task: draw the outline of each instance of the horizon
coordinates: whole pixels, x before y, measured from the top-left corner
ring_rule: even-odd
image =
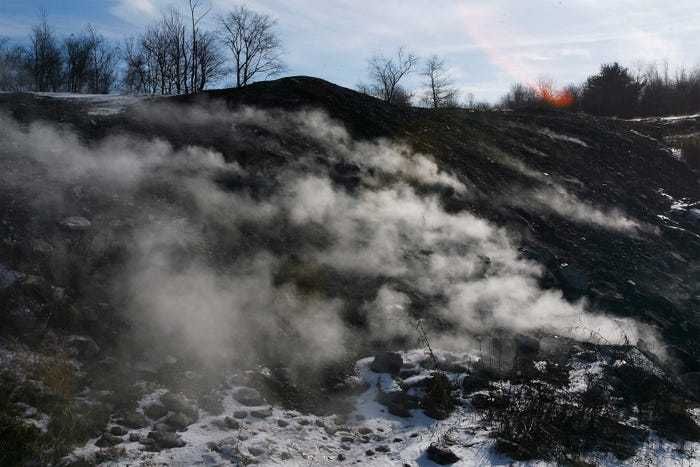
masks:
[[[277,20],[276,28],[283,44],[287,69],[280,77],[303,75],[316,77],[354,89],[367,78],[367,59],[378,52],[390,55],[402,45],[422,58],[435,54],[443,57],[463,100],[472,93],[476,101],[494,102],[507,93],[513,83],[531,84],[543,79],[551,80],[558,86],[582,82],[603,63],[618,62],[633,71],[646,64],[667,64],[672,71],[699,65],[694,51],[699,49],[700,13],[688,0],[661,6],[650,1],[635,2],[621,1],[611,5],[589,0],[565,1],[539,0],[523,5],[511,0],[489,3],[448,1],[437,11],[428,1],[416,0],[407,5],[396,1],[378,6],[366,1],[323,4],[313,1],[254,0],[245,3],[249,8],[270,15]],[[184,0],[70,0],[59,2],[5,0],[0,7],[0,36],[21,43],[27,40],[30,27],[37,21],[40,9],[45,9],[51,25],[60,38],[82,30],[91,23],[108,39],[119,42],[130,36],[136,36],[170,6],[185,8]],[[206,18],[206,28],[215,29],[217,16],[242,3],[226,0],[209,0],[212,10]],[[415,73],[406,80],[407,87],[420,90],[422,83],[421,73]],[[216,87],[227,87],[232,84],[230,78],[218,83]]]

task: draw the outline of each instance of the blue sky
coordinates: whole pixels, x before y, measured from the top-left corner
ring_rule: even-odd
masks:
[[[455,83],[464,94],[473,93],[477,99],[494,101],[515,81],[534,82],[541,78],[548,78],[559,84],[582,80],[603,62],[617,60],[634,69],[642,63],[668,61],[673,69],[680,65],[692,67],[700,64],[700,1],[692,0],[661,1],[657,0],[308,0],[250,0],[245,3],[252,8],[272,15],[278,19],[278,31],[285,44],[288,73],[318,76],[352,88],[366,77],[366,59],[376,52],[392,52],[401,44],[423,57],[437,52],[447,60]],[[106,36],[116,39],[136,34],[170,5],[184,7],[184,0],[0,0],[0,35],[17,40],[26,40],[28,30],[41,8],[45,9],[60,36],[80,29],[88,22],[95,24]],[[217,15],[240,3],[233,0],[208,0],[213,8],[207,20],[215,27]],[[420,87],[420,76],[414,74],[409,85]]]

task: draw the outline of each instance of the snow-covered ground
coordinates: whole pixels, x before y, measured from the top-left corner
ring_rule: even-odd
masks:
[[[356,362],[356,376],[367,389],[354,397],[354,410],[346,417],[334,416],[320,417],[268,406],[250,407],[237,402],[233,395],[238,388],[233,385],[224,398],[224,414],[217,416],[203,416],[179,435],[186,446],[154,452],[144,452],[142,444],[136,441],[126,442],[116,446],[125,450],[119,459],[101,464],[113,466],[192,466],[244,465],[251,462],[263,465],[306,466],[351,464],[373,466],[391,466],[402,465],[427,467],[437,465],[427,457],[426,450],[430,444],[437,442],[448,447],[461,459],[453,465],[466,466],[510,465],[515,466],[546,466],[555,464],[543,462],[515,462],[493,450],[494,442],[480,416],[464,399],[447,419],[438,421],[428,417],[419,409],[411,410],[411,416],[403,418],[392,415],[376,400],[379,393],[397,389],[397,381],[386,373],[376,373],[370,370],[372,356]],[[648,465],[685,466],[700,465],[700,444],[686,444],[682,450],[676,445],[652,435],[632,459],[621,462],[611,455],[595,455],[586,459],[596,465]],[[416,374],[401,381],[402,385],[420,384],[421,379],[430,378],[432,372],[419,364],[427,358],[422,350],[403,352],[404,367]],[[601,373],[604,363],[597,361],[577,365],[570,371],[570,383],[567,390],[578,391],[593,377]],[[465,354],[459,355],[438,352],[438,357],[455,363],[474,362],[473,357]],[[100,450],[94,446],[95,439],[76,451],[75,455],[90,456]],[[157,391],[144,397],[140,404],[141,409],[159,398],[163,391]],[[146,437],[152,428],[131,431],[130,439]],[[448,373],[454,382],[464,375]],[[228,426],[223,421],[226,416],[230,417]]]
[[[628,120],[632,121],[668,121],[668,122],[691,119],[700,118],[700,112],[695,114],[685,115],[680,115],[661,117],[642,117],[630,119]]]
[[[72,100],[76,100],[89,106],[87,111],[89,115],[105,116],[118,114],[122,112],[129,106],[148,98],[147,96],[124,95],[114,94],[88,94],[66,93],[33,92],[34,95],[55,99]]]

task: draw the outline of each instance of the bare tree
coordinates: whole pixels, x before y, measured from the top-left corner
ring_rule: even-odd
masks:
[[[139,42],[134,37],[125,39],[122,58],[125,63],[125,69],[122,81],[123,89],[130,93],[138,94],[151,92],[148,64],[144,51]]]
[[[413,71],[417,63],[417,58],[414,54],[406,52],[402,46],[394,57],[388,57],[381,55],[376,55],[369,60],[369,74],[372,82],[369,87],[369,93],[390,103],[397,103],[397,90],[402,89],[398,86],[402,79]],[[400,96],[405,97],[408,93],[404,91]]]
[[[197,55],[195,61],[198,67],[198,71],[193,92],[203,91],[210,83],[223,78],[225,72],[224,67],[225,60],[223,55],[219,49],[215,35],[208,32],[203,32],[197,34]]]
[[[116,79],[115,73],[118,56],[118,53],[92,25],[88,24],[86,31],[88,39],[89,57],[90,92],[95,93],[108,93],[112,88]]]
[[[447,75],[446,65],[443,59],[436,55],[432,55],[427,61],[423,74],[426,79],[426,83],[428,90],[423,98],[424,102],[434,109],[450,107],[457,107],[457,90],[453,87],[453,82]]]
[[[31,73],[29,53],[26,49],[18,45],[12,45],[7,38],[0,38],[0,90],[9,91],[25,91],[32,90],[33,80]]]
[[[237,87],[245,86],[260,76],[267,78],[280,74],[284,68],[281,58],[281,42],[273,30],[277,22],[268,15],[257,13],[243,6],[239,7],[220,18],[221,30],[224,42],[232,54]]]
[[[199,51],[200,45],[204,39],[198,28],[199,24],[207,15],[210,11],[211,7],[207,5],[204,0],[186,0],[190,14],[191,26],[191,41],[190,88],[193,93],[200,90],[200,84],[199,73],[202,66],[198,61],[201,55]],[[212,50],[211,43],[201,45]],[[204,56],[209,56],[206,50]],[[208,65],[204,65],[205,70]],[[208,79],[206,76],[204,82]]]
[[[427,80],[428,90],[426,98],[432,108],[452,107],[456,106],[457,94],[457,90],[453,88],[453,81],[448,77],[445,63],[443,59],[436,55],[432,55],[427,61],[423,74]]]
[[[40,22],[32,27],[30,38],[31,47],[30,50],[30,66],[34,82],[34,88],[38,91],[55,91],[59,90],[62,67],[62,58],[60,49],[56,38],[51,28],[48,23],[46,12],[40,12]]]
[[[90,75],[92,44],[91,38],[82,33],[78,35],[71,34],[68,38],[64,39],[63,46],[65,58],[65,85],[68,91],[74,93],[83,92],[87,85]]]
[[[165,69],[167,77],[168,94],[174,94],[189,93],[189,88],[190,52],[189,44],[187,44],[186,29],[181,13],[177,10],[172,8],[162,16],[160,27],[162,31],[160,38],[163,42],[159,46],[164,48],[166,58],[166,65]]]

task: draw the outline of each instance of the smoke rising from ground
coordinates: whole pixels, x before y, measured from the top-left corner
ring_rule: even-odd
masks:
[[[286,112],[194,106],[178,110],[142,107],[133,118],[177,132],[181,128],[201,128],[227,135],[227,153],[200,146],[179,147],[165,140],[123,135],[87,144],[70,130],[39,123],[24,127],[5,116],[0,120],[1,155],[13,159],[20,172],[0,174],[2,181],[43,200],[36,215],[54,224],[59,215],[81,215],[91,219],[86,258],[100,258],[116,248],[125,252],[123,264],[109,275],[109,296],[137,325],[135,329],[159,342],[181,345],[209,361],[246,355],[280,360],[289,365],[314,364],[340,358],[357,340],[376,341],[415,337],[415,319],[435,316],[450,326],[427,327],[433,338],[469,346],[469,336],[502,330],[524,333],[543,331],[584,340],[591,339],[591,330],[611,342],[654,338],[654,332],[630,319],[617,319],[594,312],[584,301],[569,303],[558,291],[540,289],[541,266],[518,256],[517,241],[508,232],[468,212],[446,212],[438,194],[446,189],[467,198],[470,192],[459,178],[442,171],[429,156],[412,152],[406,145],[385,141],[354,141],[345,129],[318,111]],[[532,196],[561,215],[620,230],[634,229],[635,223],[624,218],[611,222],[609,216],[583,210],[561,191],[555,196]],[[273,167],[233,162],[241,148],[255,147],[284,156],[286,162]],[[338,181],[330,162],[349,165],[357,180],[347,186]],[[304,150],[292,152],[286,140],[303,141]],[[241,181],[232,187],[221,180]]]

